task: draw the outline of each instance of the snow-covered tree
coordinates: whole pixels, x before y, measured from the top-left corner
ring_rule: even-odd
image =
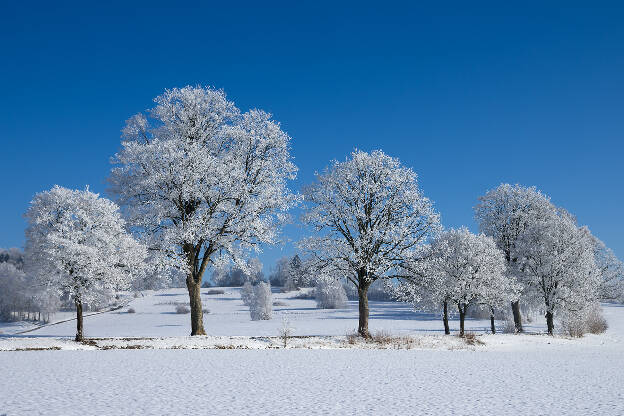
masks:
[[[272,295],[270,283],[264,282],[259,282],[257,285],[253,286],[253,294],[250,300],[249,306],[250,310],[250,315],[252,320],[270,320],[272,317]]]
[[[13,313],[17,310],[16,305],[21,303],[21,293],[24,285],[25,275],[23,271],[17,268],[14,264],[7,261],[2,261],[0,264],[0,321],[8,321],[12,319]]]
[[[287,277],[284,288],[285,291],[291,291],[300,289],[303,286],[305,278],[305,272],[303,264],[298,254],[292,257],[289,263],[287,271]]]
[[[358,334],[369,338],[368,321],[369,310],[367,292],[373,281],[396,277],[398,269],[404,261],[425,244],[429,237],[439,231],[439,215],[435,212],[429,199],[423,196],[418,186],[416,174],[410,169],[402,166],[398,159],[387,156],[381,150],[370,153],[356,150],[345,162],[334,161],[322,174],[317,174],[316,182],[304,190],[306,205],[303,221],[316,229],[318,235],[302,240],[301,247],[310,255],[311,263],[324,271],[320,275],[331,276],[343,276],[358,289],[359,305],[359,319]]]
[[[493,239],[482,234],[478,235],[472,234],[465,228],[447,230],[432,242],[429,252],[420,266],[423,271],[423,279],[405,279],[399,287],[407,291],[408,296],[418,295],[426,287],[426,294],[434,304],[448,306],[448,302],[454,304],[459,313],[460,321],[460,335],[464,336],[464,321],[468,306],[482,302],[495,307],[499,306],[502,301],[509,300],[514,293],[503,293],[510,290],[509,278],[506,272],[506,262],[503,254],[497,247]],[[444,310],[445,330],[448,334],[448,312]],[[415,280],[417,287],[408,287]],[[498,292],[498,296],[493,293]]]
[[[613,251],[609,248],[599,239],[592,235],[592,239],[594,248],[594,259],[600,273],[600,288],[599,293],[600,299],[607,301],[615,301],[624,302],[624,263],[616,257]]]
[[[8,249],[0,248],[0,263],[5,263],[12,264],[16,269],[21,270],[24,268],[24,256],[22,251],[19,248],[13,247]]]
[[[191,308],[191,335],[205,335],[200,292],[202,277],[209,264],[218,264],[226,257],[232,258],[239,267],[244,268],[243,254],[250,249],[259,250],[259,243],[276,243],[280,223],[285,219],[285,212],[300,200],[286,188],[286,181],[295,178],[297,169],[290,159],[289,148],[290,138],[268,114],[259,110],[251,110],[243,114],[226,97],[223,91],[191,86],[167,90],[155,99],[156,106],[147,113],[134,116],[127,123],[121,150],[114,159],[115,166],[110,179],[112,189],[121,204],[127,207],[129,221],[149,248],[160,253],[163,266],[176,268],[185,273]]]
[[[24,272],[24,254],[22,250],[15,248],[0,249],[0,321],[7,320],[27,319],[48,321],[51,313],[56,312],[61,303],[58,294],[39,284],[39,280],[33,274]]]
[[[252,258],[246,261],[245,268],[236,265],[233,267],[225,268],[223,267],[215,269],[212,278],[213,283],[219,286],[230,286],[234,287],[241,286],[247,282],[255,283],[264,280],[263,265],[258,258]]]
[[[339,279],[324,278],[318,280],[314,290],[315,300],[318,308],[325,309],[338,309],[345,308],[348,303],[347,295],[343,285]]]
[[[272,285],[282,287],[287,283],[290,266],[291,257],[287,256],[283,256],[277,260],[276,264],[274,269],[269,277],[269,279]]]
[[[547,323],[548,333],[552,335],[554,328],[554,316],[561,312],[583,311],[597,299],[600,282],[600,274],[594,259],[594,244],[591,235],[586,227],[579,228],[574,218],[564,210],[558,208],[557,212],[529,225],[522,233],[516,242],[512,255],[521,259],[522,281],[527,292],[542,299]]]
[[[555,208],[548,198],[534,187],[526,187],[519,185],[502,184],[495,189],[488,191],[485,195],[479,198],[479,203],[475,208],[475,218],[479,225],[480,231],[485,235],[493,237],[499,248],[503,251],[507,264],[508,272],[515,276],[519,273],[518,269],[519,259],[512,255],[519,237],[527,227],[554,212]],[[512,309],[517,332],[523,332],[519,301],[515,299],[512,303]]]
[[[496,333],[495,318],[496,311],[502,311],[506,310],[510,303],[516,301],[519,297],[522,286],[518,284],[516,278],[510,275],[505,266],[505,273],[500,275],[497,279],[489,284],[481,286],[480,295],[476,302],[480,307],[487,310],[490,316],[490,329],[493,335]]]
[[[91,303],[112,290],[128,288],[133,278],[142,273],[146,250],[126,232],[125,223],[116,204],[88,190],[78,191],[55,186],[50,190],[39,193],[34,197],[26,214],[28,225],[26,232],[26,263],[30,271],[48,286],[54,289],[60,294],[68,294],[73,298],[77,313],[77,326],[76,341],[83,340],[83,328],[82,315],[83,303]]]

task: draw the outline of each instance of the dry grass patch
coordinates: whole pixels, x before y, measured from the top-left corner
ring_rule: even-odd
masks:
[[[459,336],[466,344],[471,346],[480,345],[485,345],[485,343],[479,339],[479,338],[475,333],[471,332],[466,332],[463,337]]]

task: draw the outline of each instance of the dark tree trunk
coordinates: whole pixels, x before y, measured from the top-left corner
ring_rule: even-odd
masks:
[[[466,308],[460,304],[458,307],[459,311],[460,323],[460,337],[463,337],[464,335],[464,330],[465,314],[465,310]]]
[[[76,322],[77,322],[76,326],[77,330],[75,340],[79,342],[83,341],[83,308],[82,303],[80,299],[76,298],[75,301],[77,317]]]
[[[513,315],[514,319],[515,329],[517,333],[522,333],[523,331],[522,320],[520,312],[519,300],[511,303]]]
[[[187,287],[189,294],[191,317],[191,335],[206,335],[203,324],[203,313],[200,290],[201,288],[201,278],[197,279],[191,275],[187,277]]]
[[[494,316],[494,312],[492,309],[490,318],[491,330],[492,334],[496,334],[495,321]]]
[[[445,300],[443,303],[443,321],[444,325],[445,335],[449,335],[450,334],[450,330],[448,320],[448,301]]]
[[[554,324],[553,319],[554,317],[552,312],[547,312],[546,315],[547,325],[548,333],[549,335],[553,335],[554,331]]]
[[[370,283],[361,281],[360,279],[358,291],[359,303],[359,319],[358,334],[365,338],[370,338],[370,333],[368,327],[369,310],[367,293],[370,285]]]

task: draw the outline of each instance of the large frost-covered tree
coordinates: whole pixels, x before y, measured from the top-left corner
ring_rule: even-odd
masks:
[[[133,278],[142,273],[146,250],[127,233],[124,221],[121,217],[118,206],[113,202],[87,190],[81,191],[55,186],[51,190],[39,193],[34,197],[26,214],[28,225],[26,232],[26,263],[33,273],[46,285],[62,294],[69,294],[76,305],[77,321],[76,341],[83,340],[83,326],[82,313],[83,303],[93,302],[109,291],[128,288]]]
[[[207,267],[226,256],[231,257],[242,268],[246,268],[241,254],[250,249],[258,249],[258,243],[274,243],[284,215],[299,199],[286,188],[287,180],[295,178],[297,170],[289,154],[290,138],[268,114],[257,109],[241,114],[232,101],[227,100],[224,92],[208,88],[187,86],[183,88],[167,90],[155,99],[156,106],[144,114],[135,115],[127,123],[121,150],[114,159],[115,165],[109,182],[120,203],[126,206],[130,222],[151,251],[159,254],[163,266],[176,268],[185,273],[191,308],[191,335],[205,335],[200,292],[202,277]]]
[[[324,276],[344,276],[357,288],[359,300],[359,319],[358,334],[369,338],[368,319],[369,313],[367,292],[370,286],[375,280],[396,277],[402,263],[425,244],[430,237],[439,231],[439,216],[434,210],[430,201],[422,193],[418,186],[416,174],[410,169],[402,166],[398,159],[387,156],[381,151],[365,152],[355,150],[351,157],[343,162],[334,161],[322,174],[317,174],[316,182],[304,190],[306,205],[303,221],[314,228],[319,234],[302,241],[300,246],[310,254],[310,261],[323,270]]]
[[[459,312],[460,324],[460,335],[464,336],[464,323],[467,309],[471,304],[486,303],[492,307],[498,307],[502,301],[512,299],[513,295],[506,270],[506,263],[503,253],[497,247],[493,239],[482,234],[478,235],[472,234],[465,228],[447,230],[433,241],[428,252],[411,270],[418,269],[422,271],[413,279],[403,279],[398,289],[403,300],[411,300],[416,303],[425,295],[432,304],[444,306],[444,315],[445,333],[449,333],[447,303],[453,303]]]
[[[600,282],[600,274],[594,259],[594,246],[591,234],[586,227],[579,228],[574,218],[565,210],[558,209],[557,212],[531,224],[520,236],[515,244],[514,255],[521,259],[522,281],[527,292],[543,300],[548,331],[552,336],[554,328],[554,317],[556,313],[582,311],[591,303],[596,301]]]
[[[519,259],[513,255],[516,243],[520,235],[531,225],[550,215],[555,209],[548,197],[543,194],[534,187],[526,187],[519,185],[502,184],[495,189],[488,192],[479,198],[479,203],[475,208],[475,217],[479,225],[480,231],[486,235],[493,237],[499,247],[503,252],[507,262],[508,272],[517,277],[518,273]],[[516,331],[523,332],[519,300],[514,300],[512,304],[512,308]]]

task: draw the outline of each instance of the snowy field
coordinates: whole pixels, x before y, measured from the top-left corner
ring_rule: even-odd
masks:
[[[610,329],[604,334],[575,339],[537,335],[484,334],[488,321],[468,320],[467,327],[478,334],[484,345],[467,346],[455,336],[443,337],[438,317],[412,313],[406,305],[389,302],[371,302],[371,331],[382,330],[419,340],[408,349],[373,349],[340,341],[357,327],[357,313],[354,301],[347,310],[317,310],[313,300],[292,299],[292,294],[274,294],[288,306],[275,307],[273,321],[253,322],[240,300],[239,289],[227,288],[224,295],[204,295],[205,306],[212,311],[204,316],[208,337],[187,337],[189,315],[175,315],[173,302],[186,302],[184,289],[173,289],[130,300],[137,313],[127,314],[127,308],[84,318],[87,337],[120,337],[97,342],[129,346],[144,343],[149,349],[103,349],[80,344],[84,351],[0,351],[0,415],[48,414],[57,415],[270,414],[359,414],[484,414],[624,415],[624,307],[608,306],[604,308]],[[74,320],[19,335],[6,335],[20,326],[1,327],[0,349],[33,348],[58,345],[63,349],[78,345],[73,342]],[[278,348],[277,334],[282,315],[287,315],[296,335],[328,336],[293,340],[288,349]],[[208,349],[229,342],[253,349]],[[540,320],[529,329],[536,333],[544,330]],[[121,337],[150,337],[146,340],[125,340]],[[200,349],[170,349],[189,345]]]
[[[207,295],[208,289],[202,289],[203,306],[210,312],[204,315],[204,324],[207,334],[217,336],[276,336],[284,318],[288,318],[296,336],[336,335],[343,336],[356,330],[358,323],[357,301],[350,301],[348,309],[330,310],[318,309],[314,300],[295,298],[297,292],[281,293],[274,288],[273,301],[286,304],[273,307],[273,319],[269,321],[251,321],[248,308],[240,300],[240,288],[221,288],[226,292],[221,295]],[[84,317],[85,337],[140,337],[185,336],[190,333],[190,315],[175,314],[176,303],[188,304],[188,292],[184,289],[170,289],[156,292],[146,292],[144,296],[131,300],[127,307],[120,310]],[[396,335],[417,334],[443,334],[443,326],[439,315],[415,313],[409,305],[395,302],[378,302],[370,301],[370,329],[372,333],[376,331],[388,331]],[[75,336],[75,322],[71,320],[60,324],[52,325],[28,333],[29,336],[70,337]],[[466,330],[481,333],[489,329],[489,320],[466,320]],[[0,329],[5,334],[12,334],[28,328],[8,324]],[[533,324],[528,324],[527,330],[535,332],[545,330],[545,323],[540,320]],[[58,319],[62,320],[73,317],[72,313],[63,312]],[[459,324],[457,320],[453,320],[450,327],[454,331],[458,330]],[[136,313],[130,314],[125,311],[132,307]]]

